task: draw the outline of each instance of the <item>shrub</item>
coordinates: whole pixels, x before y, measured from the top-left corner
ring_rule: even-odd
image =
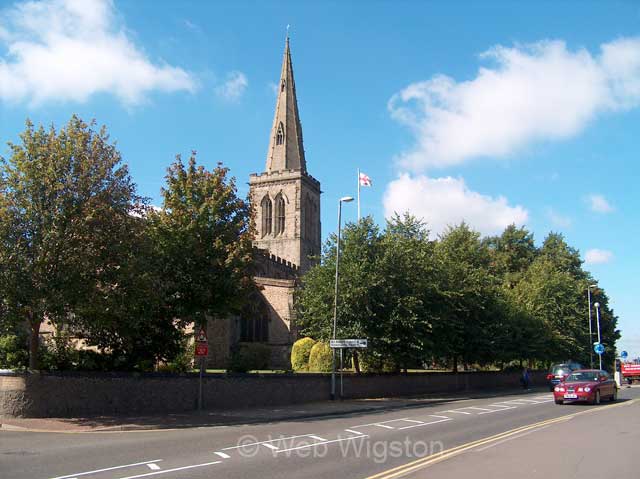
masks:
[[[8,334],[10,335],[0,336],[0,368],[13,369],[18,369],[25,368],[28,364],[28,351],[26,345],[26,339],[14,334]]]
[[[332,351],[328,343],[318,342],[311,348],[309,357],[308,370],[314,372],[331,372],[332,368]]]
[[[246,372],[252,370],[267,369],[270,363],[271,349],[267,345],[259,343],[249,343],[239,345],[233,348],[230,360],[227,369],[232,372]]]
[[[297,340],[293,345],[291,355],[291,363],[293,371],[309,371],[309,358],[311,350],[316,343],[316,341],[308,337]]]

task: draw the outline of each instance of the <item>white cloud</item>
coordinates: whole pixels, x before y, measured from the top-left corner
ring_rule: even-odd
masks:
[[[603,195],[597,194],[592,194],[587,197],[587,200],[591,210],[598,213],[609,213],[614,211],[614,209]]]
[[[564,139],[576,135],[599,113],[637,107],[640,103],[640,37],[622,39],[601,45],[600,54],[594,55],[584,49],[570,51],[563,41],[545,41],[529,45],[509,47],[495,46],[480,56],[491,61],[492,65],[481,67],[473,80],[458,82],[444,75],[437,75],[428,80],[412,84],[390,98],[388,106],[393,118],[409,127],[415,136],[415,145],[397,158],[403,166],[414,171],[421,171],[428,167],[444,167],[458,164],[477,157],[506,157],[535,141]]]
[[[523,225],[527,221],[528,211],[520,206],[510,206],[504,196],[492,197],[475,192],[469,189],[462,178],[445,177],[441,178],[431,178],[421,175],[413,177],[408,174],[402,174],[399,178],[391,182],[387,187],[383,199],[386,217],[391,216],[394,212],[403,213],[407,211],[427,222],[433,237],[444,231],[447,227],[464,221],[478,231],[485,235],[500,233],[509,224]]]
[[[552,224],[556,227],[566,229],[572,226],[573,222],[571,218],[556,211],[552,208],[547,209],[547,215]]]
[[[248,79],[244,73],[237,71],[233,71],[228,74],[225,82],[217,87],[215,91],[218,96],[229,101],[236,101],[240,99],[248,86]]]
[[[613,258],[613,254],[611,251],[599,249],[588,249],[585,254],[585,263],[590,264],[600,264],[609,263]]]
[[[0,101],[9,102],[27,101],[33,106],[49,101],[65,101],[84,102],[91,96],[98,93],[108,93],[116,95],[124,104],[134,105],[142,101],[147,93],[155,90],[168,92],[184,90],[193,92],[196,87],[195,81],[189,73],[180,68],[161,63],[153,64],[141,49],[132,42],[111,0],[45,0],[20,3],[0,12],[0,41],[6,45],[6,55],[0,58]]]

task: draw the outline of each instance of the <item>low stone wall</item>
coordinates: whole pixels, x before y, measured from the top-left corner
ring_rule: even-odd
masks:
[[[0,376],[0,417],[75,417],[105,415],[139,415],[191,411],[197,407],[198,374],[58,373],[25,373]],[[203,378],[203,394],[205,409],[225,409],[260,406],[276,406],[326,400],[330,389],[330,374],[240,374],[236,375],[208,374]],[[431,393],[439,393],[487,390],[519,387],[519,373],[476,372],[472,373],[433,373],[344,375],[345,398],[395,397]],[[544,372],[532,373],[533,385],[544,385]]]

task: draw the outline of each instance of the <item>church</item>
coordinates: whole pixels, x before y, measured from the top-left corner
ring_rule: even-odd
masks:
[[[206,365],[211,368],[226,368],[233,347],[239,344],[257,342],[267,345],[271,353],[270,368],[289,369],[291,346],[297,337],[293,299],[297,280],[319,259],[321,248],[320,196],[320,182],[308,174],[289,43],[287,37],[283,59],[274,117],[270,135],[264,172],[252,174],[249,179],[250,196],[255,216],[254,259],[255,269],[253,279],[257,290],[242,314],[236,317],[210,320],[208,326],[209,353]]]

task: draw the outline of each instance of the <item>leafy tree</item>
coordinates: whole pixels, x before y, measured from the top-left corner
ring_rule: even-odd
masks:
[[[380,321],[380,307],[382,300],[378,286],[382,280],[382,275],[377,266],[381,244],[381,234],[370,216],[361,220],[358,224],[350,223],[344,227],[341,243],[340,270],[340,286],[339,290],[337,324],[338,337],[367,337],[370,325]],[[332,338],[335,284],[336,236],[332,234],[325,244],[321,264],[308,271],[302,279],[302,286],[296,293],[297,322],[300,330],[303,334],[325,341]]]
[[[479,233],[472,230],[464,223],[454,227],[450,227],[440,238],[435,250],[437,259],[442,272],[440,287],[442,298],[440,305],[439,320],[433,326],[438,355],[451,359],[454,372],[456,371],[459,359],[469,362],[492,359],[492,354],[490,329],[492,325],[492,313],[495,309],[496,281],[490,270],[491,258],[488,248],[481,242]]]
[[[503,283],[508,287],[512,287],[518,280],[521,275],[531,264],[534,260],[537,254],[537,249],[534,243],[533,234],[528,231],[523,227],[518,228],[513,224],[507,227],[500,236],[490,237],[484,240],[492,252],[493,256],[492,267],[496,274],[503,278]]]
[[[434,243],[428,240],[429,232],[423,222],[405,213],[403,217],[395,215],[387,222],[387,226],[382,238],[378,268],[382,281],[380,282],[381,298],[386,298],[381,305],[381,321],[373,322],[368,329],[376,349],[382,356],[392,359],[398,366],[405,369],[422,365],[433,351],[432,328],[440,298],[437,284],[440,272],[434,256]]]
[[[37,369],[39,327],[46,320],[62,325],[80,304],[97,288],[107,287],[109,277],[121,266],[115,251],[129,240],[133,214],[139,214],[145,201],[136,194],[134,185],[116,147],[111,143],[104,127],[96,132],[94,123],[87,124],[74,115],[66,126],[58,132],[53,126],[48,130],[28,122],[19,144],[9,143],[11,156],[0,160],[0,296],[4,298],[5,317],[17,322],[26,321],[30,331],[29,367]]]
[[[151,233],[163,283],[164,298],[168,315],[186,322],[205,324],[207,317],[223,315],[240,310],[251,283],[250,272],[252,253],[251,240],[252,236],[250,206],[237,195],[235,179],[229,176],[229,170],[219,163],[211,172],[196,163],[196,155],[194,151],[186,166],[178,155],[176,161],[169,167],[166,178],[167,186],[162,190],[163,204],[162,210],[149,215]]]

